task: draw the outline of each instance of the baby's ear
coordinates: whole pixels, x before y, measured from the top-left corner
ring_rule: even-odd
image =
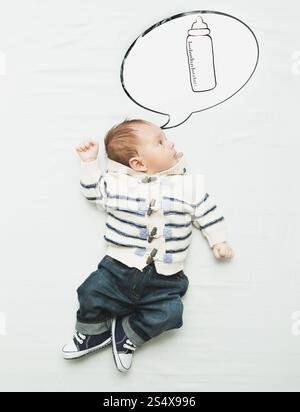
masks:
[[[144,163],[140,157],[133,157],[129,159],[128,163],[131,168],[137,171],[146,171],[147,169]]]

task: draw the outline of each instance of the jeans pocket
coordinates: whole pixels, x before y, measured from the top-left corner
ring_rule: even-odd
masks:
[[[98,269],[102,272],[104,277],[106,278],[108,282],[113,282],[118,285],[121,289],[126,287],[132,279],[132,277],[138,270],[137,268],[128,266],[124,263],[106,254],[102,259],[98,265]]]
[[[98,267],[103,266],[109,269],[110,268],[118,268],[129,269],[127,265],[108,255],[105,255],[100,262],[99,261]]]
[[[156,277],[163,280],[170,280],[183,279],[185,276],[183,271],[182,270],[174,274],[170,275],[166,275],[158,273],[155,270],[154,273],[154,277]]]

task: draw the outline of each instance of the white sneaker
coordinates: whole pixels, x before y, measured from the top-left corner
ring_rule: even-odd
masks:
[[[134,345],[126,335],[122,326],[122,319],[120,318],[113,317],[112,322],[112,346],[114,359],[117,369],[121,372],[127,372],[130,368],[132,363],[133,353],[136,349],[136,345]]]
[[[111,343],[111,331],[109,330],[97,335],[85,335],[80,333],[76,331],[71,342],[63,347],[62,351],[64,359],[73,359],[81,357],[88,354],[88,353],[96,351],[107,346]]]

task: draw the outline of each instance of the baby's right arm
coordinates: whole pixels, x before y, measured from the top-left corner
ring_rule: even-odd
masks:
[[[91,139],[80,144],[76,147],[76,151],[79,156],[81,160],[80,165],[80,183],[81,191],[87,200],[94,204],[101,206],[105,209],[106,189],[106,183],[99,167],[97,156],[99,151],[99,145],[97,141]]]
[[[99,143],[96,141],[92,139],[89,140],[84,142],[80,144],[76,147],[76,151],[82,161],[86,162],[87,161],[91,161],[96,160],[98,155],[99,149]]]

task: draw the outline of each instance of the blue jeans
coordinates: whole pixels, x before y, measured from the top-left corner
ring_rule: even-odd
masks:
[[[78,298],[80,306],[77,315],[76,329],[81,333],[91,335],[99,334],[109,329],[111,325],[111,316],[116,315],[122,318],[122,326],[127,336],[136,346],[140,346],[147,341],[167,330],[182,327],[183,304],[180,298],[187,292],[189,280],[182,270],[172,275],[158,274],[153,262],[145,267],[142,271],[134,267],[130,267],[106,254],[99,263],[96,271],[92,272],[89,276],[77,290]]]

